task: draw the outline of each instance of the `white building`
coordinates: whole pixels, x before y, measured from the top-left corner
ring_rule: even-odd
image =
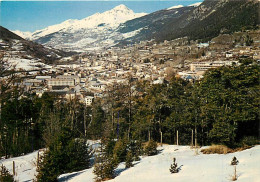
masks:
[[[74,79],[75,81],[75,83],[80,83],[80,77],[76,75],[60,75],[56,77],[61,80],[69,80]]]
[[[94,99],[94,97],[92,96],[86,96],[85,99],[85,103],[87,106],[91,106]]]
[[[75,86],[75,80],[73,78],[63,79],[57,78],[54,78],[47,80],[47,83],[48,87],[59,86]]]
[[[212,62],[195,62],[190,64],[190,70],[196,72],[201,71],[205,71],[212,68],[215,68],[223,66],[232,66],[234,64],[238,64],[238,61],[216,61]]]

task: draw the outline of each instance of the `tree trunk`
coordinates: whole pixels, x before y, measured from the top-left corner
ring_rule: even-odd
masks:
[[[111,109],[111,113],[112,127],[112,133],[114,130],[114,118],[113,105]]]
[[[148,129],[148,141],[152,140],[151,139],[151,136],[150,129]]]
[[[195,127],[195,146],[197,149],[197,127]]]
[[[178,147],[179,143],[179,139],[178,135],[179,137],[178,131],[177,129],[177,143],[176,143]]]
[[[87,132],[86,119],[86,110],[85,112],[86,108],[85,106],[84,109],[84,135],[86,138]]]
[[[15,161],[13,161],[13,176],[15,176]]]
[[[193,146],[193,130],[192,128],[192,132],[191,143],[192,148]]]
[[[161,130],[160,133],[161,139],[160,137],[161,140],[160,141],[162,147],[163,138],[163,134]]]

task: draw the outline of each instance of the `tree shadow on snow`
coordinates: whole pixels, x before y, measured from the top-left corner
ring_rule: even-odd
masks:
[[[82,173],[83,173],[83,171],[81,172],[74,173],[70,175],[65,176],[58,179],[59,182],[65,182],[72,178],[81,174]]]
[[[140,163],[140,161],[139,161],[135,163],[132,165],[134,166]]]
[[[163,153],[161,152],[165,149],[159,149],[158,151],[157,149],[157,154]]]
[[[180,172],[183,165],[179,166],[181,167],[178,167],[177,171],[179,172],[179,170]]]
[[[119,168],[121,169],[116,169],[115,171],[115,175],[118,176],[123,172],[131,168]],[[141,162],[139,161],[135,163],[132,165],[135,166]]]
[[[123,168],[119,169],[116,169],[115,171],[115,175],[118,176],[124,171],[128,169],[129,168]]]

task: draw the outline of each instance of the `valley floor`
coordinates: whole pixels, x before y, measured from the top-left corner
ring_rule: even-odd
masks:
[[[243,151],[224,155],[225,154],[203,154],[199,152],[199,154],[195,156],[195,150],[187,146],[164,145],[163,147],[159,147],[160,152],[157,156],[143,157],[142,156],[141,161],[135,162],[134,168],[126,169],[124,163],[120,164],[116,171],[117,177],[110,182],[168,182],[172,181],[185,182],[193,181],[198,182],[221,182],[230,181],[233,174],[234,167],[229,164],[234,156],[239,160],[239,164],[237,166],[238,182],[256,182],[260,180],[260,145],[254,147]],[[15,178],[19,181],[31,181],[34,177],[36,167],[34,165],[36,160],[37,152],[35,152],[24,156],[5,160],[1,160],[0,163],[6,165],[9,170],[12,171],[12,161],[16,161],[18,175]],[[59,181],[80,182],[92,182],[94,177],[93,168],[68,174],[64,174],[59,177]],[[178,164],[181,168],[180,172],[172,175],[169,170],[173,157],[175,157]]]

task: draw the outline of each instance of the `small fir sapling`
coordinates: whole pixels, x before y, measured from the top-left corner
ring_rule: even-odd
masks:
[[[235,156],[234,156],[231,162],[231,165],[238,165],[239,162]]]
[[[231,165],[235,166],[234,167],[234,173],[231,180],[234,181],[236,181],[238,178],[237,174],[236,165],[238,165],[239,162],[235,156],[234,156],[231,162]]]
[[[179,171],[179,170],[178,166],[176,162],[176,158],[174,156],[173,160],[173,164],[171,164],[170,169],[169,169],[171,173],[178,173]]]

